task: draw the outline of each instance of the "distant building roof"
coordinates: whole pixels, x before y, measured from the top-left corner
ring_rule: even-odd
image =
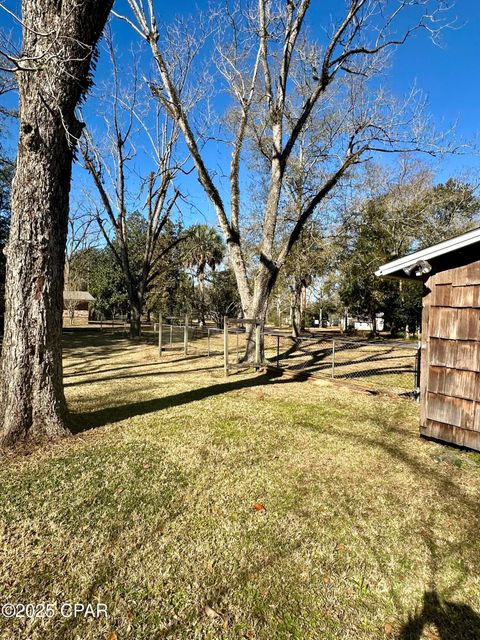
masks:
[[[79,301],[92,302],[96,299],[87,291],[64,290],[63,295],[65,301]]]
[[[428,273],[429,261],[434,259],[470,246],[480,242],[480,227],[473,230],[427,248],[389,262],[379,267],[375,274],[377,276],[385,276],[405,278],[414,278],[422,275]]]

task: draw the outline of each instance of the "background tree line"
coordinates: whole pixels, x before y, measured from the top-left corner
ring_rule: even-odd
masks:
[[[319,322],[343,318],[347,307],[349,315],[367,320],[375,331],[375,318],[382,313],[386,330],[392,335],[420,329],[422,283],[383,280],[376,277],[375,272],[381,264],[471,229],[479,223],[480,201],[476,194],[476,185],[453,178],[435,185],[433,174],[425,167],[405,156],[399,165],[387,170],[374,165],[365,173],[356,188],[360,196],[352,200],[341,214],[331,217],[330,224],[322,226],[313,220],[303,231],[274,288],[267,315],[267,323],[283,326],[287,322],[294,336],[314,325],[314,318]],[[217,231],[208,224],[197,224],[185,229],[171,223],[162,241],[169,246],[174,238],[184,237],[174,249],[163,256],[158,274],[149,287],[142,312],[148,321],[150,314],[177,317],[187,312],[197,318],[200,324],[213,320],[221,325],[222,316],[241,313],[234,275],[227,266],[225,245]],[[70,270],[70,284],[89,290],[96,299],[93,307],[94,317],[129,316],[131,310],[125,276],[110,246],[82,249],[72,256]],[[127,218],[126,233],[129,243],[131,269],[134,277],[140,277],[147,227],[146,219],[137,211]],[[366,199],[361,196],[370,191]]]
[[[422,302],[422,282],[396,281],[376,278],[375,272],[382,264],[475,228],[480,223],[480,202],[477,183],[473,180],[451,178],[442,183],[435,183],[433,172],[411,157],[403,156],[399,163],[388,169],[371,164],[354,187],[355,194],[330,221],[329,225],[322,229],[319,224],[310,224],[301,235],[274,290],[268,316],[270,322],[281,323],[287,319],[295,336],[317,322],[343,319],[346,314],[369,322],[376,334],[376,318],[379,314],[383,317],[385,329],[392,335],[419,330]]]
[[[171,244],[171,238],[180,237],[184,240],[163,256],[156,276],[149,284],[142,309],[143,320],[147,322],[161,314],[166,318],[182,318],[186,313],[203,325],[207,319],[221,325],[224,315],[237,315],[239,299],[232,272],[224,263],[225,249],[222,239],[213,227],[199,223],[187,229],[171,228],[163,242]],[[95,299],[91,307],[91,318],[97,320],[118,317],[131,318],[131,308],[126,277],[110,246],[104,245],[78,249],[71,257],[67,286],[73,289],[89,291]],[[126,236],[129,242],[130,266],[133,279],[141,277],[143,254],[146,236],[146,221],[137,211],[126,219]]]

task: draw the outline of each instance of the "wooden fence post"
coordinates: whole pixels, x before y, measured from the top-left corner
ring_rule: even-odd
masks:
[[[332,364],[331,377],[334,378],[335,372],[335,339],[333,339],[332,342]]]
[[[420,390],[421,368],[421,342],[418,342],[417,345],[415,357],[415,387],[414,392],[416,402],[420,402]]]
[[[210,345],[210,328],[207,328],[207,354],[209,358],[211,354]]]
[[[277,368],[280,368],[280,350],[279,346],[280,342],[280,335],[277,335]]]
[[[224,316],[224,374],[226,378],[228,375],[228,320],[227,316]]]
[[[188,316],[186,313],[185,318],[184,337],[184,356],[188,356]]]
[[[255,331],[255,342],[256,340],[255,349],[255,364],[257,369],[260,368],[261,364],[261,353],[260,346],[261,334],[261,330],[262,328],[260,324],[256,324]]]
[[[158,343],[159,353],[159,357],[161,357],[162,353],[162,341],[163,337],[162,326],[162,315],[160,312],[159,317],[159,324]]]

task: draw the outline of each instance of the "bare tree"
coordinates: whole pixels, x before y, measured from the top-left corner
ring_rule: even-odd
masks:
[[[72,272],[72,262],[77,254],[99,244],[99,234],[94,225],[95,220],[92,216],[90,210],[85,208],[82,204],[78,203],[70,210],[68,221],[68,228],[66,245],[64,277],[65,289],[71,289],[73,285],[77,286],[79,278],[78,274]]]
[[[65,247],[68,217],[71,170],[75,146],[82,129],[75,116],[75,108],[90,86],[89,74],[95,54],[95,48],[103,29],[112,3],[108,0],[86,0],[82,2],[43,0],[23,0],[22,7],[23,46],[21,54],[16,57],[4,52],[10,68],[15,73],[18,82],[20,130],[16,170],[12,191],[12,212],[10,236],[7,249],[6,318],[2,351],[1,418],[3,423],[2,444],[10,445],[25,437],[55,437],[68,433],[64,421],[66,406],[63,389],[61,347]]]
[[[4,96],[18,89],[15,75],[12,71],[14,66],[9,59],[13,57],[13,54],[18,55],[18,47],[15,42],[13,31],[9,32],[2,30],[0,33],[0,100]],[[13,108],[8,108],[4,105],[0,104],[0,116],[15,117],[19,114]],[[5,9],[1,4],[0,9]]]
[[[305,329],[305,318],[307,303],[307,290],[312,284],[315,278],[321,275],[326,271],[328,264],[328,249],[326,245],[326,241],[321,232],[316,226],[310,223],[304,228],[300,237],[287,259],[283,272],[290,294],[290,314],[292,337],[298,337]]]
[[[395,101],[382,89],[371,87],[370,79],[381,72],[391,50],[405,43],[415,31],[425,30],[434,37],[442,27],[437,20],[446,3],[424,0],[348,0],[334,25],[325,14],[323,28],[327,36],[323,45],[307,39],[307,17],[311,0],[260,0],[254,5],[239,3],[232,9],[224,7],[225,23],[217,39],[217,70],[225,80],[232,102],[229,120],[232,130],[229,180],[230,184],[230,203],[224,196],[224,190],[207,164],[203,143],[195,129],[195,121],[184,108],[182,94],[171,68],[169,52],[173,45],[164,29],[158,29],[153,0],[128,0],[133,16],[122,16],[150,46],[160,80],[154,91],[157,97],[181,129],[197,170],[199,179],[215,210],[228,247],[245,315],[264,321],[270,294],[278,275],[307,222],[320,204],[328,198],[353,167],[375,153],[403,150],[425,150],[433,154],[440,147],[433,141],[425,142],[426,123],[422,118],[422,105],[415,90],[401,102]],[[317,167],[323,178],[290,226],[289,233],[279,242],[277,232],[286,171],[302,132],[307,131],[313,116],[324,113],[324,142],[318,145]],[[268,186],[262,214],[262,233],[257,252],[255,269],[249,273],[242,234],[242,220],[246,211],[241,199],[241,168],[247,145],[253,139],[264,156],[268,172]]]
[[[66,247],[64,275],[64,291],[78,291],[85,285],[86,275],[83,263],[80,267],[78,259],[86,250],[98,246],[99,242],[99,231],[94,225],[94,219],[91,215],[90,211],[85,209],[81,204],[77,203],[77,205],[71,208],[68,221],[68,229]],[[69,295],[68,297],[64,296],[64,302],[71,324],[74,323],[75,316],[78,306],[83,302],[77,297]]]
[[[118,64],[110,34],[106,39],[113,73],[113,86],[103,93],[112,97],[103,114],[107,128],[102,144],[96,144],[92,134],[86,127],[80,147],[85,167],[93,179],[100,201],[91,201],[96,221],[107,244],[124,275],[130,307],[130,337],[139,337],[141,332],[141,317],[149,288],[162,269],[162,262],[170,251],[183,240],[183,236],[173,232],[172,218],[181,192],[175,187],[175,177],[184,169],[186,158],[181,161],[177,159],[176,149],[179,133],[176,123],[156,105],[154,117],[149,119],[139,103],[135,66],[132,65],[133,87],[127,92],[119,81]],[[149,151],[145,159],[153,168],[145,178],[141,177],[137,192],[132,195],[133,182],[131,166],[137,155],[134,139],[143,135],[147,140]],[[138,246],[133,247],[132,232],[129,215],[140,212],[144,215],[145,225],[140,256]]]
[[[10,73],[0,70],[0,98],[9,93],[16,90],[16,84],[14,76]],[[0,104],[0,118],[5,116],[10,117],[14,117],[18,114],[13,110],[5,107],[4,105]]]

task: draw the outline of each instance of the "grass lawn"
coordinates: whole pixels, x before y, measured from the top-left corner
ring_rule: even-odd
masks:
[[[0,470],[2,497],[0,508],[0,581],[3,602],[64,603],[106,603],[109,617],[68,618],[0,620],[1,639],[51,640],[260,639],[342,640],[383,639],[471,640],[480,638],[480,456],[418,439],[418,405],[410,401],[370,395],[322,381],[308,382],[249,373],[223,378],[220,359],[170,354],[159,363],[155,347],[132,343],[118,337],[80,333],[66,333],[65,374],[66,393],[78,434],[51,447],[21,455],[5,452]]]

